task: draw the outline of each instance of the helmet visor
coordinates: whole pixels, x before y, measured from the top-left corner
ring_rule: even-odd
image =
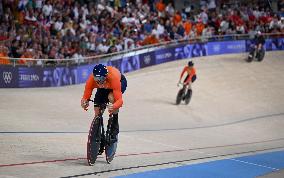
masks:
[[[94,76],[94,80],[99,84],[103,84],[105,82],[106,78],[107,77],[101,76]]]

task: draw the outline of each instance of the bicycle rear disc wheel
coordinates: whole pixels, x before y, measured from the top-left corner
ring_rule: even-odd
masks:
[[[110,163],[113,159],[115,155],[117,147],[117,143],[119,142],[115,141],[117,142],[111,143],[111,142],[106,144],[105,149],[105,150],[106,159],[107,163],[111,164]],[[118,134],[116,137],[116,141],[118,138]]]
[[[118,136],[118,131],[115,135],[114,132],[115,128],[117,127],[118,130],[118,125],[114,125],[114,118],[112,117],[110,117],[108,121],[107,129],[106,134],[106,140],[105,151],[106,159],[107,163],[110,163],[113,159],[115,155],[117,146]]]
[[[185,104],[189,104],[189,103],[191,99],[192,94],[192,90],[190,88],[187,92],[186,96],[185,97]]]
[[[183,91],[183,89],[180,89],[177,95],[176,100],[176,105],[179,105],[182,99]]]
[[[258,60],[260,62],[264,59],[265,53],[265,51],[259,51]]]
[[[100,151],[101,137],[101,124],[100,122],[101,118],[97,117],[99,118],[93,119],[89,132],[87,146],[87,155],[88,165],[90,166],[94,165],[98,155],[99,149]]]

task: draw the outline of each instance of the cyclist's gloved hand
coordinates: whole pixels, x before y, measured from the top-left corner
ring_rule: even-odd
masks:
[[[89,101],[85,99],[82,98],[81,101],[81,106],[84,110],[88,110],[87,109],[89,105]]]
[[[178,87],[181,83],[181,80],[179,80],[177,84]]]
[[[113,104],[111,102],[110,105],[109,103],[107,107],[109,112],[111,114],[112,114],[114,109],[113,106]]]

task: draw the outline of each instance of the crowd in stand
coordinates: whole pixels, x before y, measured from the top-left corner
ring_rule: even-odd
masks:
[[[284,12],[284,0],[278,1],[278,13],[273,12],[271,8],[265,3],[254,2],[226,4],[221,1],[215,2],[215,0],[201,0],[198,7],[191,5],[180,10],[176,9],[171,1],[164,2],[163,0],[112,0],[106,1],[102,0],[98,1],[84,0],[0,0],[0,64],[10,64],[9,58],[22,58],[16,62],[20,64],[25,64],[32,61],[25,60],[25,58],[48,59],[53,59],[76,58],[79,63],[84,56],[92,56],[137,48],[143,46],[173,40],[192,39],[198,37],[209,37],[215,35],[246,34],[253,34],[258,30],[267,33],[284,32],[284,16],[280,17]]]

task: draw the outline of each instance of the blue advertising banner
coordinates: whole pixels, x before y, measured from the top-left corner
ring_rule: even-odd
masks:
[[[154,52],[149,52],[147,53],[139,54],[140,68],[142,68],[150,66],[155,65],[155,56]]]
[[[251,44],[252,44],[252,40],[241,40],[237,41],[228,41],[214,42],[190,44],[180,44],[173,47],[166,48],[127,57],[123,57],[122,59],[112,60],[101,59],[96,62],[113,66],[119,69],[122,73],[126,73],[146,67],[158,64],[175,60],[197,57],[201,56],[214,55],[233,53],[239,53],[248,51]],[[36,66],[28,67],[20,66],[0,65],[0,88],[35,87],[52,87],[84,83],[92,72],[93,67],[97,64],[90,64],[88,65],[85,64],[77,66],[53,67],[44,67]],[[274,38],[272,39],[266,39],[265,47],[267,51],[276,50],[284,50],[284,38]]]
[[[208,48],[207,43],[195,43],[197,44],[192,44],[191,51],[190,53],[191,57],[196,57],[207,56],[208,54]]]
[[[155,60],[156,62],[154,63],[158,64],[167,62],[175,60],[175,52],[174,48],[163,48],[165,49],[160,49],[156,51],[155,52]]]
[[[174,57],[175,55],[175,60],[190,58],[191,56],[191,49],[192,45],[190,44],[186,45],[180,45],[176,47],[175,47],[174,51],[175,49],[174,53],[175,51]]]
[[[216,55],[221,54],[236,53],[245,52],[246,50],[246,42],[245,40],[242,40],[238,41],[232,41],[214,42],[208,42],[207,45],[208,50],[208,55]]]
[[[115,67],[120,70],[121,67],[121,63],[122,59],[118,59],[116,60],[112,60],[114,61],[110,60],[108,64],[109,65]]]
[[[194,44],[189,44],[180,46],[175,48],[175,58],[176,60],[181,59],[183,59],[195,57],[207,56],[207,44],[205,43],[198,43]]]
[[[245,40],[245,51],[248,52],[251,50],[251,45],[253,44],[253,40]]]
[[[22,88],[23,87],[41,87],[42,85],[43,74],[42,73],[42,67],[32,67],[34,68],[26,67],[19,67],[18,70],[18,86]]]
[[[86,82],[86,80],[87,80],[89,76],[92,72],[94,65],[85,65],[81,66],[78,66],[77,69],[77,76],[76,80],[77,79],[75,83],[77,84]]]
[[[136,56],[124,57],[122,58],[120,68],[119,68],[121,73],[125,73],[133,71],[140,69],[140,64],[139,57],[138,55],[134,55]]]
[[[51,87],[60,86],[76,84],[77,78],[77,67],[73,67],[52,67],[44,68],[43,71],[43,82],[42,86],[45,87],[46,87],[53,86]]]
[[[18,69],[17,67],[2,65],[0,65],[0,87],[3,88],[14,88],[18,87]]]
[[[267,39],[266,42],[265,46],[267,51],[278,50],[284,50],[284,38],[275,38],[271,39]]]

